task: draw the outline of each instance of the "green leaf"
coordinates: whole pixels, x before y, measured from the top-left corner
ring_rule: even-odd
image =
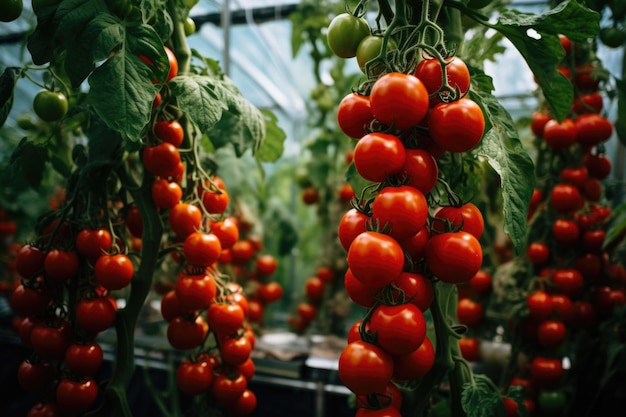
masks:
[[[528,411],[526,407],[525,399],[525,395],[524,388],[518,385],[519,386],[510,386],[506,395],[509,398],[515,401],[518,405],[517,414],[520,417],[529,417]]]
[[[0,126],[4,125],[12,108],[14,100],[14,91],[16,83],[16,74],[14,69],[10,68],[6,68],[0,77]]]
[[[37,25],[32,33],[28,36],[27,43],[27,47],[31,55],[33,63],[37,65],[43,65],[51,61],[54,56],[54,51],[56,46],[54,41],[56,29],[57,28],[53,20],[56,9],[54,8],[46,8],[41,10],[37,17]]]
[[[512,118],[503,106],[491,94],[479,92],[472,92],[472,98],[480,104],[484,111],[488,129],[481,142],[475,150],[476,154],[486,157],[490,165],[500,177],[504,219],[504,230],[512,240],[516,254],[520,254],[525,245],[528,207],[535,185],[534,165],[531,158],[524,149],[518,136]]]
[[[278,125],[278,121],[275,114],[268,110],[260,110],[264,117],[264,121],[266,130],[265,139],[256,154],[257,161],[266,162],[275,162],[282,156],[284,149],[284,142],[286,138],[286,134]]]
[[[617,136],[619,140],[622,145],[626,146],[626,81],[622,80],[616,80],[616,87],[618,92],[617,97],[617,116],[614,124]]]
[[[581,42],[587,39],[595,37],[599,29],[599,21],[600,15],[575,0],[567,0],[548,11],[542,14],[523,13],[515,10],[506,10],[502,12],[495,23],[490,23],[480,14],[464,6],[453,5],[484,25],[498,31],[508,38],[521,54],[528,64],[544,94],[545,98],[551,109],[555,118],[562,120],[568,114],[574,96],[573,87],[567,78],[556,69],[565,55],[557,34],[566,34],[573,42]]]
[[[189,76],[178,76],[174,78],[169,82],[169,86],[172,93],[177,99],[177,104],[183,112],[187,113],[190,118],[196,123],[201,131],[205,132],[215,125],[221,118],[223,112],[229,110],[226,101],[226,96],[230,93],[221,85],[220,81],[208,76],[194,75]]]
[[[88,23],[84,30],[77,36],[75,42],[67,44],[67,54],[65,62],[65,68],[73,87],[78,87],[89,75],[95,68],[95,63],[107,58],[111,52],[123,43],[125,33],[120,21],[114,16],[107,13],[101,13]]]
[[[163,64],[167,58],[162,48],[161,40],[151,27],[146,25],[127,26],[117,25],[125,34],[124,46],[97,68],[93,72],[89,78],[90,89],[87,96],[87,102],[93,106],[95,111],[110,128],[122,134],[123,137],[133,141],[139,141],[143,130],[149,121],[151,113],[153,100],[160,87],[150,81],[156,73],[160,76],[168,70],[168,66]],[[155,65],[149,66],[139,58],[140,54],[146,56]]]
[[[109,10],[104,0],[63,0],[58,6],[53,20],[57,30],[55,34],[55,41],[61,45],[66,46],[76,41],[81,33],[92,19],[101,13],[109,13]]]
[[[12,154],[10,160],[10,169],[12,178],[24,178],[32,188],[38,188],[40,185],[44,176],[45,165],[48,160],[48,150],[42,145],[37,145],[24,138],[18,145]]]
[[[606,230],[606,235],[605,239],[603,243],[603,248],[606,248],[612,245],[615,241],[619,239],[623,239],[623,234],[626,230],[626,203],[623,203],[615,207],[611,215],[608,226]]]
[[[502,412],[503,405],[500,393],[498,392],[493,383],[487,376],[479,374],[474,374],[472,382],[464,383],[461,398],[461,404],[463,409],[468,417],[492,417],[499,408]]]

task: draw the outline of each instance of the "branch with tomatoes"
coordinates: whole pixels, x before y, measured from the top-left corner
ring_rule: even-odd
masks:
[[[599,16],[575,2],[566,2],[544,14],[535,16],[503,9],[495,23],[466,2],[378,2],[377,13],[369,14],[367,0],[335,16],[327,28],[328,45],[338,57],[357,60],[365,78],[342,100],[337,109],[339,128],[354,141],[354,158],[347,175],[357,196],[339,224],[339,238],[347,254],[346,290],[353,301],[368,310],[348,334],[348,344],[339,357],[339,377],[357,397],[357,416],[382,415],[423,415],[441,408],[455,415],[476,415],[510,408],[525,416],[527,412],[520,387],[503,390],[490,377],[474,373],[463,355],[459,341],[469,326],[476,325],[480,317],[472,311],[470,298],[458,299],[458,285],[474,281],[477,289],[484,261],[481,240],[485,218],[471,199],[482,186],[478,174],[487,166],[499,175],[506,232],[516,253],[520,253],[525,243],[527,210],[535,184],[533,164],[523,147],[509,114],[492,94],[491,80],[480,67],[467,66],[463,58],[462,16],[503,34],[519,49],[535,76],[556,119],[565,118],[574,95],[569,81],[556,69],[564,53],[558,35],[565,32],[581,41],[595,35]],[[525,32],[530,28],[540,33],[540,39],[533,45]],[[441,390],[445,381],[449,388]]]
[[[176,385],[171,389],[192,398],[194,416],[222,410],[224,414],[247,415],[255,409],[256,397],[246,384],[255,372],[250,356],[256,338],[248,322],[249,308],[241,285],[219,269],[218,259],[239,240],[239,223],[224,227],[222,222],[229,218],[229,192],[218,174],[210,153],[229,146],[238,157],[250,149],[258,162],[270,162],[278,157],[284,135],[267,135],[268,129],[280,133],[274,119],[248,102],[214,61],[187,47],[185,22],[195,2],[128,1],[66,0],[33,3],[37,23],[25,42],[33,62],[22,67],[5,69],[0,79],[1,123],[5,122],[13,106],[17,82],[32,82],[43,89],[33,97],[33,111],[17,127],[27,134],[12,151],[10,163],[2,175],[26,178],[34,189],[49,180],[63,184],[63,197],[41,214],[28,240],[15,255],[15,270],[20,279],[10,298],[20,339],[31,353],[18,368],[18,380],[22,388],[37,395],[29,415],[132,415],[127,390],[135,371],[135,347],[148,302],[158,293],[164,330],[170,347],[180,354],[174,370]],[[102,380],[103,343],[113,346],[114,368],[108,379]],[[177,395],[159,403],[163,414],[180,413]]]

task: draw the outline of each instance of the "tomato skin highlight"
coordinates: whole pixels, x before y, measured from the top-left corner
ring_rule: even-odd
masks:
[[[381,76],[373,85],[370,95],[370,99],[372,111],[376,119],[388,126],[393,126],[397,129],[402,130],[412,127],[420,123],[428,111],[428,92],[422,82],[416,77],[412,75],[396,72],[392,72]]]

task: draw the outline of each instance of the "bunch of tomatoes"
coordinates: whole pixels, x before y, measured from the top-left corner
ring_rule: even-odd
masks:
[[[605,243],[607,222],[612,211],[605,195],[603,182],[611,173],[611,162],[604,152],[604,144],[612,137],[613,125],[603,114],[604,101],[597,75],[599,64],[587,61],[584,46],[571,43],[565,36],[560,37],[566,56],[561,71],[572,80],[577,93],[569,116],[560,122],[552,118],[548,112],[540,110],[533,114],[531,128],[539,143],[539,153],[547,156],[549,166],[532,198],[529,214],[529,240],[525,258],[530,265],[532,278],[526,282],[528,289],[523,317],[518,328],[523,337],[520,349],[524,356],[516,368],[510,384],[523,386],[527,410],[542,415],[563,415],[570,400],[566,392],[568,368],[577,366],[574,341],[581,335],[593,333],[599,324],[610,317],[616,309],[626,305],[626,270]]]
[[[64,199],[40,219],[35,239],[20,248],[15,257],[15,269],[21,280],[11,294],[10,304],[17,317],[15,326],[22,343],[33,352],[18,368],[18,381],[25,390],[39,393],[40,400],[28,413],[28,417],[77,415],[96,408],[107,384],[97,379],[104,358],[99,335],[126,320],[125,309],[142,309],[144,297],[135,298],[138,291],[147,292],[153,284],[152,275],[165,276],[158,284],[167,339],[172,347],[183,352],[184,358],[177,366],[175,379],[179,390],[190,397],[204,395],[200,407],[216,407],[233,416],[249,415],[256,406],[256,396],[247,386],[254,373],[254,365],[250,357],[256,339],[248,320],[250,308],[242,286],[218,269],[228,256],[242,265],[251,260],[255,250],[236,250],[242,243],[238,219],[228,215],[229,195],[222,179],[204,171],[199,160],[194,137],[185,133],[184,120],[168,90],[166,82],[177,75],[178,66],[175,55],[166,47],[171,68],[160,93],[155,97],[152,120],[138,156],[129,156],[130,175],[141,179],[141,190],[126,188],[128,179],[122,173],[103,170],[82,175],[80,163],[73,180],[69,181]],[[80,187],[85,176],[109,176],[104,189]],[[276,268],[275,261],[265,265],[264,273],[268,275]],[[118,344],[127,344],[126,335],[118,330]],[[74,154],[87,153],[88,149],[78,146]],[[147,248],[156,246],[158,254]],[[151,270],[145,272],[144,261]]]
[[[466,96],[470,83],[469,70],[460,57],[444,56],[426,56],[408,73],[376,69],[374,80],[361,90],[347,95],[338,106],[338,123],[343,132],[356,140],[353,157],[355,172],[369,184],[353,202],[353,207],[344,214],[338,227],[339,240],[346,251],[348,268],[343,279],[347,293],[356,304],[369,308],[366,316],[352,327],[348,336],[348,344],[339,357],[339,375],[344,384],[357,395],[358,416],[383,415],[399,415],[402,398],[396,384],[423,378],[433,366],[435,355],[433,344],[427,333],[425,310],[439,309],[436,298],[438,285],[454,285],[470,281],[481,269],[483,252],[479,242],[484,226],[483,215],[473,203],[462,201],[439,175],[437,161],[445,152],[466,153],[479,143],[484,132],[485,120],[480,106]],[[358,52],[373,34],[368,30],[352,30],[352,49],[345,43],[350,37],[334,39],[336,27],[361,27],[364,19],[345,13],[334,18],[328,29],[329,44],[338,56],[359,58]],[[440,204],[437,196],[447,196],[448,204]],[[371,74],[372,62],[366,60],[365,71]]]

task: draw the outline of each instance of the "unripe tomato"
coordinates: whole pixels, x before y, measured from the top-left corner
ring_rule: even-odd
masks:
[[[358,17],[348,13],[341,13],[332,19],[327,31],[327,40],[330,48],[339,58],[352,58],[356,56],[358,46],[362,39],[371,34],[368,22],[364,18]]]
[[[63,93],[44,89],[40,91],[35,95],[33,103],[33,108],[38,117],[47,122],[52,122],[60,119],[68,112],[68,101],[66,97]]]
[[[22,0],[3,0],[0,4],[0,21],[5,22],[10,22],[19,18],[22,12],[23,8],[23,4]]]

